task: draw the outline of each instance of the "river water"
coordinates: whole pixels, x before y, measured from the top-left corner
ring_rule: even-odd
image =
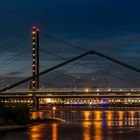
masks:
[[[42,118],[46,117],[50,117],[53,115],[56,117],[61,118],[66,120],[66,122],[60,123],[52,123],[42,124],[31,127],[26,130],[15,131],[5,132],[0,134],[0,140],[134,140],[140,140],[140,111],[136,110],[137,111],[62,111],[50,112],[46,111],[42,112],[33,112],[32,117],[35,118],[39,117]]]

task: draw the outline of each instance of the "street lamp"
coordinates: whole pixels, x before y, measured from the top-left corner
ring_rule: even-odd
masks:
[[[85,88],[85,92],[89,92],[89,89],[87,88]]]
[[[52,118],[55,119],[55,114],[56,108],[57,107],[53,106],[52,111]]]

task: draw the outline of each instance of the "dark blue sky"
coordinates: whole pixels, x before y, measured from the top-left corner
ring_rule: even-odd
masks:
[[[43,0],[26,0],[22,1],[16,0],[13,1],[9,0],[0,0],[0,32],[1,30],[0,40],[1,44],[11,41],[27,33],[30,33],[32,25],[38,25],[42,32],[71,43],[79,46],[88,50],[90,49],[94,49],[124,61],[140,68],[140,11],[140,0],[115,0],[117,1],[109,0],[49,0],[51,1]],[[12,51],[7,49],[6,55],[17,55],[17,50]],[[72,52],[69,50],[61,49],[61,54],[67,54]],[[44,41],[43,41],[41,48],[46,48]],[[53,48],[52,50],[56,53],[58,50]],[[46,44],[52,48],[50,43]],[[3,45],[0,45],[0,49],[4,47]],[[25,47],[26,48],[30,47],[30,44]],[[72,51],[75,53],[78,51]]]
[[[28,0],[20,1],[16,0],[12,1],[8,0],[2,0],[0,3],[1,6],[0,11],[0,15],[1,19],[0,28],[2,34],[5,42],[6,42],[7,38],[13,38],[23,34],[29,31],[32,25],[36,24],[39,25],[42,31],[51,35],[61,38],[65,40],[71,40],[80,45],[81,42],[89,43],[91,45],[97,44],[95,47],[99,44],[101,47],[103,42],[104,46],[112,44],[112,45],[119,45],[135,41],[139,41],[140,23],[140,10],[139,8],[140,2],[135,0],[131,1],[123,1],[119,0],[115,1],[107,0],[106,1],[102,0],[72,0],[68,1],[62,0],[55,0],[47,1],[39,0],[41,1],[35,0]],[[12,30],[14,32],[12,35]]]

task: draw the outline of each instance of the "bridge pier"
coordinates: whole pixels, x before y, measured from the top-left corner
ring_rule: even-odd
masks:
[[[34,111],[38,111],[39,109],[39,98],[38,98],[35,96],[33,96],[33,109]]]

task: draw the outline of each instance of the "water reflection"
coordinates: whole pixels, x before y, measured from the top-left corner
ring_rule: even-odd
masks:
[[[42,120],[43,116],[44,113],[40,111],[37,112],[32,112],[32,118],[31,116],[32,119],[41,118]]]
[[[87,111],[58,111],[57,109],[56,113],[56,117],[61,118],[66,120],[66,122],[64,123],[48,123],[35,126],[31,127],[27,130],[19,132],[7,132],[7,133],[0,136],[0,140],[12,140],[19,139],[19,137],[19,135],[21,140],[27,139],[28,140],[82,140],[101,140],[105,139],[110,140],[123,140],[125,139],[130,140],[134,138],[135,136],[135,140],[140,140],[140,111]],[[48,117],[50,116],[52,112],[50,111],[44,111],[42,112],[33,112],[32,114],[32,118],[36,118],[40,117],[41,118]]]
[[[65,119],[66,121],[71,122],[89,121],[94,122],[100,121],[106,123],[106,124],[108,127],[115,126],[123,127],[126,126],[135,126],[140,124],[140,111],[56,111],[56,117],[59,118]],[[32,114],[32,118],[34,119],[40,117],[40,118],[51,117],[51,113],[50,111],[47,111],[43,112],[33,112]]]
[[[114,125],[112,123],[114,115],[113,117],[113,111],[106,111],[106,119],[107,125],[108,127]]]
[[[104,119],[102,118],[103,112],[99,111],[95,111],[93,112],[94,114],[94,119],[95,121],[102,120]]]
[[[117,125],[121,127],[123,126],[123,121],[124,123],[123,119],[124,113],[123,111],[118,111],[118,119],[117,117],[118,121],[117,119],[118,123]]]
[[[83,120],[82,124],[83,128],[83,140],[90,140],[90,131],[91,123],[87,121],[90,120],[91,116],[91,112],[89,111],[84,111],[82,112],[83,114]]]
[[[92,139],[97,140],[102,140],[102,127],[104,126],[104,122],[100,121],[94,121],[93,125],[94,123],[93,128],[94,126],[94,138]]]
[[[89,111],[84,111],[82,112],[84,117],[83,120],[90,120],[91,118],[91,112]]]
[[[52,140],[57,140],[57,124],[56,123],[52,123],[51,125],[52,133]]]
[[[57,130],[58,124],[56,123],[52,123],[51,125],[51,123],[47,125],[46,124],[42,124],[40,125],[34,126],[30,128],[28,133],[30,137],[30,140],[45,140],[43,139],[47,140],[45,139],[57,140],[58,139],[58,135]]]
[[[86,121],[83,121],[82,125],[83,129],[83,140],[90,140],[91,134],[90,136],[90,131],[91,123]]]
[[[123,127],[126,126],[135,126],[140,124],[139,122],[140,118],[140,112],[138,111],[56,111],[56,117],[64,119],[69,122],[86,121],[96,122],[99,121],[106,122],[106,124],[108,127],[115,126]],[[40,118],[51,117],[52,115],[50,111],[46,111],[42,112],[33,112],[32,114],[32,118],[34,119],[40,117]]]
[[[41,140],[43,137],[43,132],[42,134],[44,127],[45,129],[45,125],[43,124],[35,126],[34,126],[30,128],[29,132],[30,138],[30,140]]]
[[[130,124],[128,125],[134,126],[135,120],[134,115],[135,115],[134,111],[131,111],[130,114]]]

